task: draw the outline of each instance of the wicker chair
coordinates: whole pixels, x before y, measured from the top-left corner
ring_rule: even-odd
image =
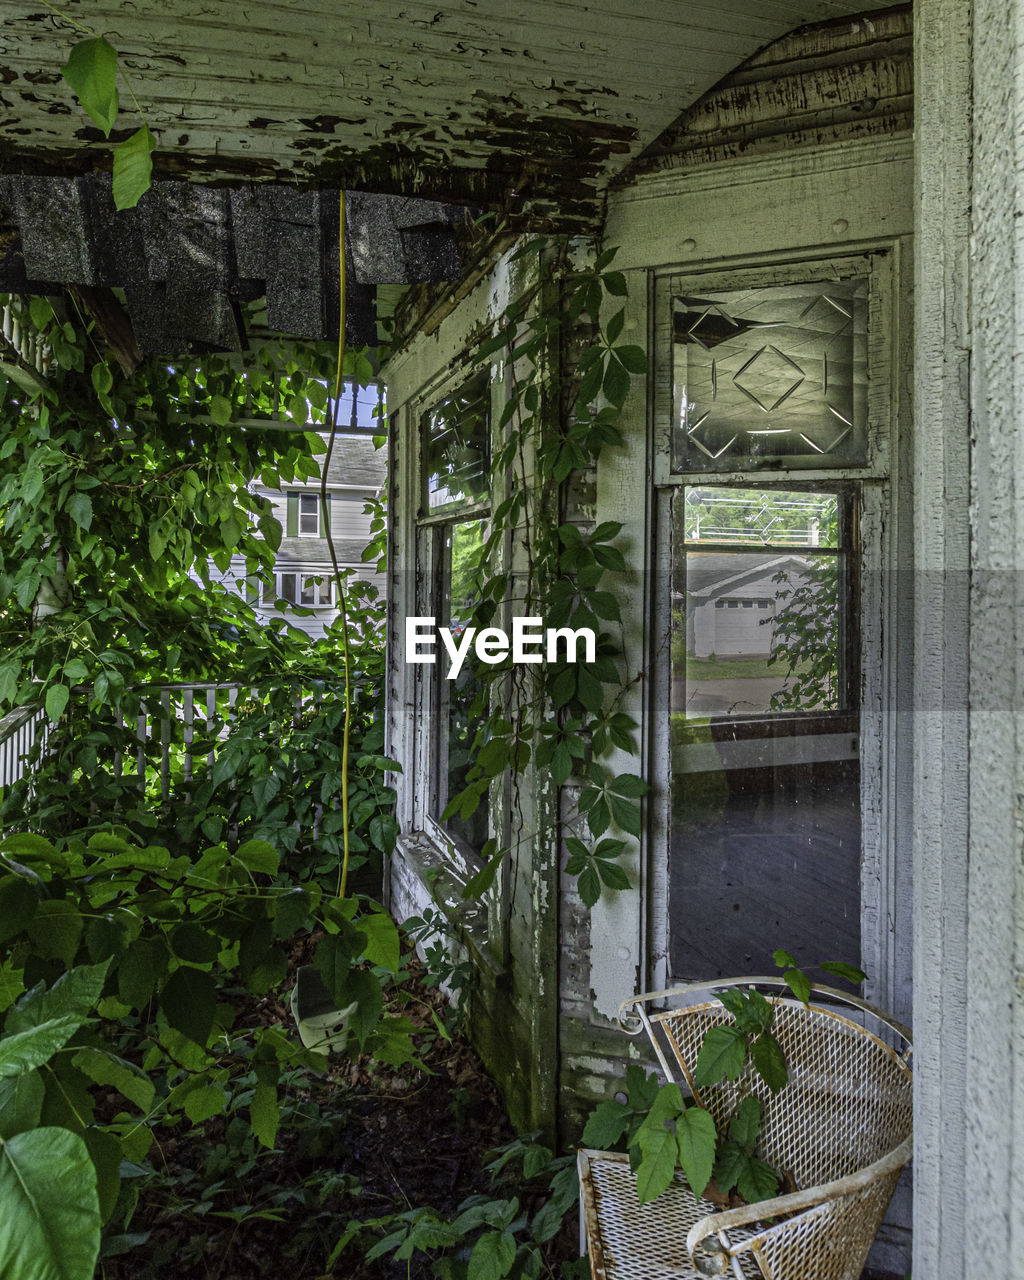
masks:
[[[681,1280],[729,1272],[738,1280],[858,1280],[902,1169],[911,1156],[912,1081],[910,1032],[861,1000],[827,987],[813,987],[810,1008],[791,998],[777,978],[738,978],[638,996],[620,1006],[619,1021],[629,1035],[646,1029],[667,1079],[678,1081],[721,1124],[733,1111],[740,1090],[761,1098],[763,1119],[759,1151],[774,1168],[791,1171],[798,1191],[727,1211],[691,1194],[681,1174],[658,1199],[640,1207],[627,1155],[586,1150],[579,1153],[582,1221],[594,1280]],[[739,1081],[696,1090],[692,1079],[696,1056],[708,1029],[733,1019],[712,993],[728,986],[754,986],[776,997],[775,1032],[788,1063],[789,1081],[775,1096],[749,1068]]]

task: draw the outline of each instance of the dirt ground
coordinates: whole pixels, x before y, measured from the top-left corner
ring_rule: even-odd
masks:
[[[419,1051],[429,1074],[409,1063],[395,1069],[364,1059],[334,1061],[328,1074],[293,1092],[296,1123],[283,1114],[276,1151],[259,1153],[242,1135],[248,1125],[221,1116],[207,1122],[201,1135],[160,1137],[149,1158],[165,1175],[149,1182],[117,1248],[131,1244],[130,1251],[101,1259],[101,1280],[253,1280],[281,1274],[292,1280],[318,1280],[326,1275],[354,1280],[419,1280],[432,1274],[421,1255],[411,1263],[365,1259],[365,1245],[350,1244],[328,1272],[325,1259],[351,1219],[366,1220],[427,1205],[450,1217],[468,1195],[492,1193],[487,1154],[515,1138],[495,1088],[472,1049],[457,1032],[448,1041],[438,1034],[434,1014],[443,1021],[451,1016],[437,990],[423,985],[423,969],[413,960],[411,996],[399,1012],[425,1029]],[[260,1021],[293,1026],[284,1003],[263,1000],[244,1012]],[[551,1258],[575,1256],[575,1220],[551,1246]],[[519,1185],[493,1191],[495,1196],[519,1195],[528,1208],[532,1197]]]

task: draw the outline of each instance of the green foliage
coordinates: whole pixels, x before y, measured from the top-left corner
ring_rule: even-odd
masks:
[[[652,1202],[668,1188],[680,1166],[693,1193],[701,1197],[713,1175],[720,1196],[734,1190],[749,1204],[776,1196],[782,1175],[757,1155],[762,1118],[761,1100],[750,1090],[757,1078],[775,1095],[787,1084],[788,1072],[783,1051],[773,1032],[776,998],[767,998],[755,988],[725,987],[715,994],[732,1020],[712,1026],[705,1034],[694,1065],[693,1080],[698,1096],[686,1100],[677,1083],[660,1086],[635,1063],[626,1067],[626,1102],[613,1099],[600,1103],[589,1117],[583,1133],[583,1143],[603,1150],[625,1142],[637,1177],[639,1203]],[[735,1086],[735,1106],[720,1132],[699,1093],[721,1086],[726,1080]],[[810,982],[789,952],[780,949],[773,953],[777,966],[784,969],[783,981],[803,1004],[810,997]],[[856,984],[866,977],[859,968],[839,962],[822,962],[819,967]]]
[[[270,400],[282,377],[298,392],[318,381],[329,357],[311,348],[279,369],[271,357],[254,356],[254,377],[247,379],[223,357],[209,357],[193,368],[174,370],[153,360],[126,379],[100,355],[88,325],[54,298],[36,316],[42,336],[56,356],[46,381],[26,394],[10,376],[0,377],[0,503],[6,514],[0,558],[0,707],[31,701],[55,687],[86,691],[93,709],[108,707],[130,720],[138,711],[137,685],[148,680],[226,679],[234,669],[249,679],[279,669],[289,644],[283,619],[262,627],[241,595],[220,585],[216,575],[240,555],[253,575],[270,568],[281,534],[268,502],[251,491],[253,479],[273,486],[320,473],[313,453],[323,446],[317,435],[288,431],[251,432],[213,422],[210,408],[217,396],[229,401],[233,424],[246,408],[246,399]],[[51,694],[52,710],[66,695]]]
[[[119,63],[117,50],[103,37],[94,35],[73,45],[61,74],[84,111],[108,139],[118,117],[120,104],[117,82]],[[117,210],[133,208],[151,185],[152,153],[157,144],[143,115],[143,125],[113,148],[113,198]],[[140,115],[142,111],[128,81],[129,92]]]
[[[5,1207],[0,1219],[0,1264],[3,1274],[18,1280],[91,1280],[99,1248],[100,1215],[94,1166],[84,1139],[66,1128],[47,1126],[21,1132],[0,1141],[0,1202]]]
[[[641,348],[620,342],[626,315],[618,300],[626,295],[625,276],[611,268],[616,249],[602,251],[586,269],[571,270],[563,247],[542,238],[524,243],[512,256],[527,285],[476,347],[472,361],[483,368],[501,358],[510,377],[491,453],[490,491],[506,495],[495,502],[484,538],[460,551],[457,579],[464,612],[473,600],[472,626],[486,627],[513,586],[502,551],[509,539],[524,550],[529,566],[516,612],[543,618],[549,627],[592,630],[597,638],[596,662],[558,661],[515,669],[507,662],[474,666],[476,697],[470,712],[461,789],[450,798],[444,815],[464,820],[487,803],[490,783],[510,769],[515,775],[532,766],[547,770],[558,787],[575,775],[587,778],[567,842],[568,874],[578,876],[582,900],[591,907],[604,889],[618,891],[631,886],[620,860],[631,848],[621,836],[638,836],[647,784],[635,774],[618,772],[607,758],[619,752],[637,754],[634,721],[617,707],[626,683],[619,603],[611,582],[627,565],[618,545],[622,525],[609,521],[591,528],[557,520],[564,490],[576,474],[593,466],[604,449],[623,443],[616,425],[634,377],[647,371],[647,359]],[[493,848],[465,891],[469,896],[487,892],[504,857],[513,856],[526,825],[513,822],[512,849]],[[553,412],[551,368],[559,358],[574,370],[557,412]]]
[[[134,208],[143,194],[150,189],[152,178],[152,153],[156,148],[156,140],[144,123],[140,128],[115,147],[113,159],[113,176],[112,189],[115,207],[120,210]]]
[[[270,565],[282,532],[252,480],[272,486],[319,475],[320,437],[301,431],[244,431],[237,420],[278,406],[299,426],[325,413],[330,351],[305,347],[286,359],[256,352],[245,369],[213,356],[176,369],[151,361],[127,379],[105,357],[89,324],[57,298],[35,299],[25,320],[38,328],[56,356],[45,382],[9,364],[0,379],[0,487],[6,520],[0,560],[0,693],[3,705],[41,704],[54,722],[29,778],[5,791],[0,806],[0,1125],[4,1178],[16,1159],[44,1168],[55,1151],[68,1169],[59,1206],[39,1193],[40,1224],[18,1218],[18,1238],[32,1244],[40,1276],[56,1274],[36,1229],[49,1231],[71,1274],[91,1274],[103,1221],[111,1254],[139,1242],[126,1228],[158,1134],[222,1121],[231,1135],[222,1156],[228,1166],[257,1162],[295,1115],[289,1096],[326,1063],[273,1025],[250,1027],[235,1010],[281,987],[292,937],[317,928],[330,955],[331,995],[352,1005],[351,1045],[390,1063],[415,1061],[409,1020],[385,1012],[383,990],[400,970],[397,928],[376,902],[361,894],[337,903],[321,886],[335,877],[340,851],[341,726],[346,700],[335,676],[337,636],[313,644],[281,620],[264,626],[242,597],[214,580],[238,554],[254,574]],[[352,586],[350,614],[356,634],[350,799],[356,868],[371,887],[397,834],[379,711],[383,672],[380,603],[363,586]],[[233,702],[214,692],[193,715],[163,711],[169,685],[232,680]],[[0,1251],[0,1272],[11,1275],[19,1245],[11,1234]],[[215,1211],[245,1218],[279,1210],[229,1205]],[[78,1247],[64,1249],[62,1232],[76,1212]],[[369,365],[359,352],[348,356],[347,370],[365,376]],[[136,732],[140,718],[155,727],[143,741]],[[92,1198],[78,1194],[82,1170]]]
[[[34,1223],[18,1208],[22,1234],[0,1238],[0,1272],[16,1265],[22,1238],[34,1241],[44,1232],[58,1254],[72,1229],[81,1242],[67,1256],[96,1258],[101,1220],[110,1216],[122,1193],[122,1162],[142,1163],[159,1128],[193,1126],[228,1111],[243,1112],[256,1149],[274,1147],[282,1113],[280,1091],[297,1069],[322,1069],[326,1061],[272,1027],[236,1026],[234,1008],[223,996],[240,986],[258,997],[284,979],[283,939],[299,928],[324,930],[320,948],[331,953],[331,991],[339,1001],[356,1001],[351,1033],[360,1050],[384,1049],[393,1060],[410,1031],[399,1019],[383,1017],[382,987],[398,968],[396,927],[372,900],[324,898],[318,884],[282,881],[275,847],[258,839],[173,855],[164,847],[137,845],[110,830],[66,839],[63,849],[37,835],[13,835],[0,840],[0,883],[9,888],[0,901],[0,917],[9,948],[10,998],[0,1034],[0,1178],[30,1187]],[[38,930],[41,910],[59,903],[67,937],[55,948],[49,929]],[[49,1173],[53,1162],[64,1162],[61,1180]],[[98,1104],[113,1091],[119,1105]],[[11,882],[24,885],[28,892],[10,892]],[[40,1268],[52,1256],[39,1248]]]
[[[441,1280],[504,1280],[508,1277],[536,1280],[542,1276],[573,1280],[584,1275],[577,1262],[556,1264],[547,1246],[558,1235],[567,1217],[573,1221],[578,1208],[579,1188],[574,1156],[554,1157],[550,1149],[536,1142],[536,1135],[528,1135],[498,1149],[488,1167],[494,1195],[475,1194],[459,1204],[455,1218],[449,1218],[432,1208],[422,1207],[360,1223],[353,1220],[336,1244],[328,1264],[332,1267],[352,1245],[363,1245],[368,1262],[389,1256],[410,1266],[417,1255],[422,1255],[432,1275]],[[513,1183],[520,1193],[514,1196],[501,1194]],[[529,1208],[524,1201],[541,1198],[539,1207]]]
[[[118,60],[117,50],[103,36],[80,41],[72,47],[67,61],[62,70],[62,76],[77,98],[82,108],[108,138],[119,110],[119,99],[116,81]]]

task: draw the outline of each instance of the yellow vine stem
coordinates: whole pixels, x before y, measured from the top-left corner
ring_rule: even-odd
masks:
[[[339,191],[339,322],[336,372],[330,434],[321,477],[321,516],[324,523],[337,593],[342,630],[345,702],[343,734],[342,771],[342,820],[343,854],[338,891],[338,898],[346,897],[349,857],[349,785],[348,770],[351,716],[351,686],[349,634],[344,584],[341,578],[330,522],[327,495],[328,472],[336,438],[340,396],[343,383],[343,369],[345,346],[346,298],[345,244],[346,240],[345,215],[345,190]]]

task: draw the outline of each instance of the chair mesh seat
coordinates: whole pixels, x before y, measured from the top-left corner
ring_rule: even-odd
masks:
[[[741,1096],[758,1096],[763,1114],[757,1155],[794,1180],[798,1193],[727,1211],[692,1195],[680,1173],[660,1198],[641,1207],[626,1155],[588,1150],[580,1153],[581,1207],[594,1280],[692,1280],[701,1275],[694,1262],[722,1268],[736,1280],[857,1280],[911,1148],[912,1094],[910,1033],[864,1002],[827,988],[816,988],[809,1008],[785,995],[776,998],[773,1030],[787,1062],[788,1082],[774,1095],[749,1064],[738,1080],[696,1089],[693,1076],[698,1053],[710,1028],[733,1023],[732,1015],[708,991],[741,985],[778,986],[777,979],[735,979],[638,997],[624,1004],[619,1019],[631,1034],[647,1030],[667,1079],[678,1081],[712,1116],[722,1133]],[[688,1002],[653,1014],[643,1006],[652,999],[668,1003],[676,996],[689,996]]]
[[[703,1280],[691,1263],[685,1244],[687,1233],[702,1218],[717,1211],[714,1202],[694,1197],[678,1171],[671,1186],[657,1199],[641,1206],[638,1200],[635,1174],[631,1171],[627,1154],[583,1149],[579,1154],[584,1217],[591,1246],[592,1274],[602,1280]],[[753,1258],[745,1256],[741,1261],[742,1276],[760,1280],[762,1274]],[[754,1234],[753,1229],[740,1229],[730,1234],[730,1240],[739,1241]]]

